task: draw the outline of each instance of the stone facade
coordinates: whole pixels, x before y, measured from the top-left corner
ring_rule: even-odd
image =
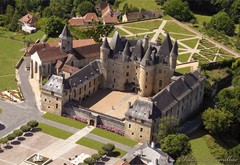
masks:
[[[122,128],[122,123],[118,126],[114,119],[105,114],[95,113],[90,110],[80,108],[80,109],[70,113],[64,106],[72,102],[77,102],[79,104],[93,94],[99,89],[107,89],[123,91],[129,91],[134,92],[143,97],[149,97],[149,100],[137,99],[133,104],[129,102],[129,108],[125,115],[125,124],[124,129],[126,137],[142,142],[155,140],[153,135],[157,132],[160,119],[165,116],[173,116],[179,119],[180,123],[186,121],[200,106],[203,100],[204,82],[205,78],[200,75],[198,71],[181,76],[175,81],[171,83],[171,78],[174,74],[178,53],[178,46],[176,40],[173,45],[168,34],[161,45],[149,42],[149,38],[146,36],[143,43],[142,40],[128,40],[121,38],[116,31],[110,43],[105,38],[100,48],[100,58],[91,62],[87,65],[73,73],[68,75],[53,75],[49,80],[42,88],[42,110],[61,115],[64,113],[71,115],[78,115],[88,119],[88,123],[95,126],[99,124],[108,124],[113,125],[118,128]],[[59,67],[63,65],[67,68],[71,68],[78,63],[77,58],[69,55],[65,63],[58,61],[55,67]],[[64,48],[68,51],[68,46]]]

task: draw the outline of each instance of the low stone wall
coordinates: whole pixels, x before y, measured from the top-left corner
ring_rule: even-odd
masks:
[[[67,114],[69,116],[78,116],[82,118],[86,118],[88,120],[88,124],[91,125],[97,126],[98,125],[105,125],[120,129],[120,130],[124,130],[124,121],[119,119],[105,114],[90,110],[90,109],[83,107],[76,103],[77,104],[70,102],[72,103],[68,103],[63,109],[63,113]],[[93,123],[90,121],[94,121]]]

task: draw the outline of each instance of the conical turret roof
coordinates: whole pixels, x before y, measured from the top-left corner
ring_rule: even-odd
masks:
[[[110,49],[110,47],[108,42],[107,37],[104,37],[104,39],[101,47],[103,48]]]
[[[165,56],[169,56],[173,46],[172,45],[171,39],[170,38],[169,33],[167,33],[165,38],[161,46],[159,53],[159,55]]]
[[[114,53],[118,53],[123,50],[123,46],[121,40],[119,36],[119,33],[116,31],[114,34],[114,35],[110,43],[110,46]]]
[[[72,37],[72,36],[69,30],[67,25],[65,25],[62,32],[59,36],[59,38],[63,39],[67,39],[68,37]]]
[[[130,45],[128,41],[127,41],[124,49],[122,53],[123,59],[123,61],[128,61],[130,58],[131,54],[130,49]]]
[[[143,57],[144,51],[142,44],[142,40],[140,38],[137,42],[133,51],[133,54],[132,55],[138,58],[136,59],[139,61],[141,61],[142,57]]]
[[[173,47],[171,51],[171,55],[176,57],[177,55],[178,57],[178,44],[176,39],[173,46]]]
[[[153,64],[153,60],[151,56],[153,50],[151,45],[150,45],[147,50],[144,56],[141,61],[141,65],[144,66],[152,66]]]

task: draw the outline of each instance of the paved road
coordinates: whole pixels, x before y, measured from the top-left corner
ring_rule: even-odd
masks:
[[[21,84],[20,85],[20,86],[22,90],[25,101],[21,103],[16,103],[1,101],[0,99],[0,106],[3,110],[3,111],[0,116],[0,123],[3,123],[6,129],[0,130],[0,137],[2,137],[8,134],[20,126],[24,124],[30,120],[34,119],[39,121],[65,130],[74,133],[78,131],[78,129],[77,129],[51,121],[42,118],[43,113],[38,110],[36,104],[35,97],[30,85],[28,77],[29,75],[29,71],[25,71],[24,67],[25,65],[25,60],[20,67],[18,71]]]

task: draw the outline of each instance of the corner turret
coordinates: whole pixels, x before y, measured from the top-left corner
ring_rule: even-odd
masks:
[[[68,53],[72,53],[73,45],[73,38],[69,30],[67,25],[65,25],[63,30],[61,34],[59,36],[60,41],[59,42],[60,48],[63,52]]]
[[[177,59],[178,55],[178,44],[176,39],[173,46],[173,47],[170,54],[170,65],[171,69],[175,70],[176,68]]]

